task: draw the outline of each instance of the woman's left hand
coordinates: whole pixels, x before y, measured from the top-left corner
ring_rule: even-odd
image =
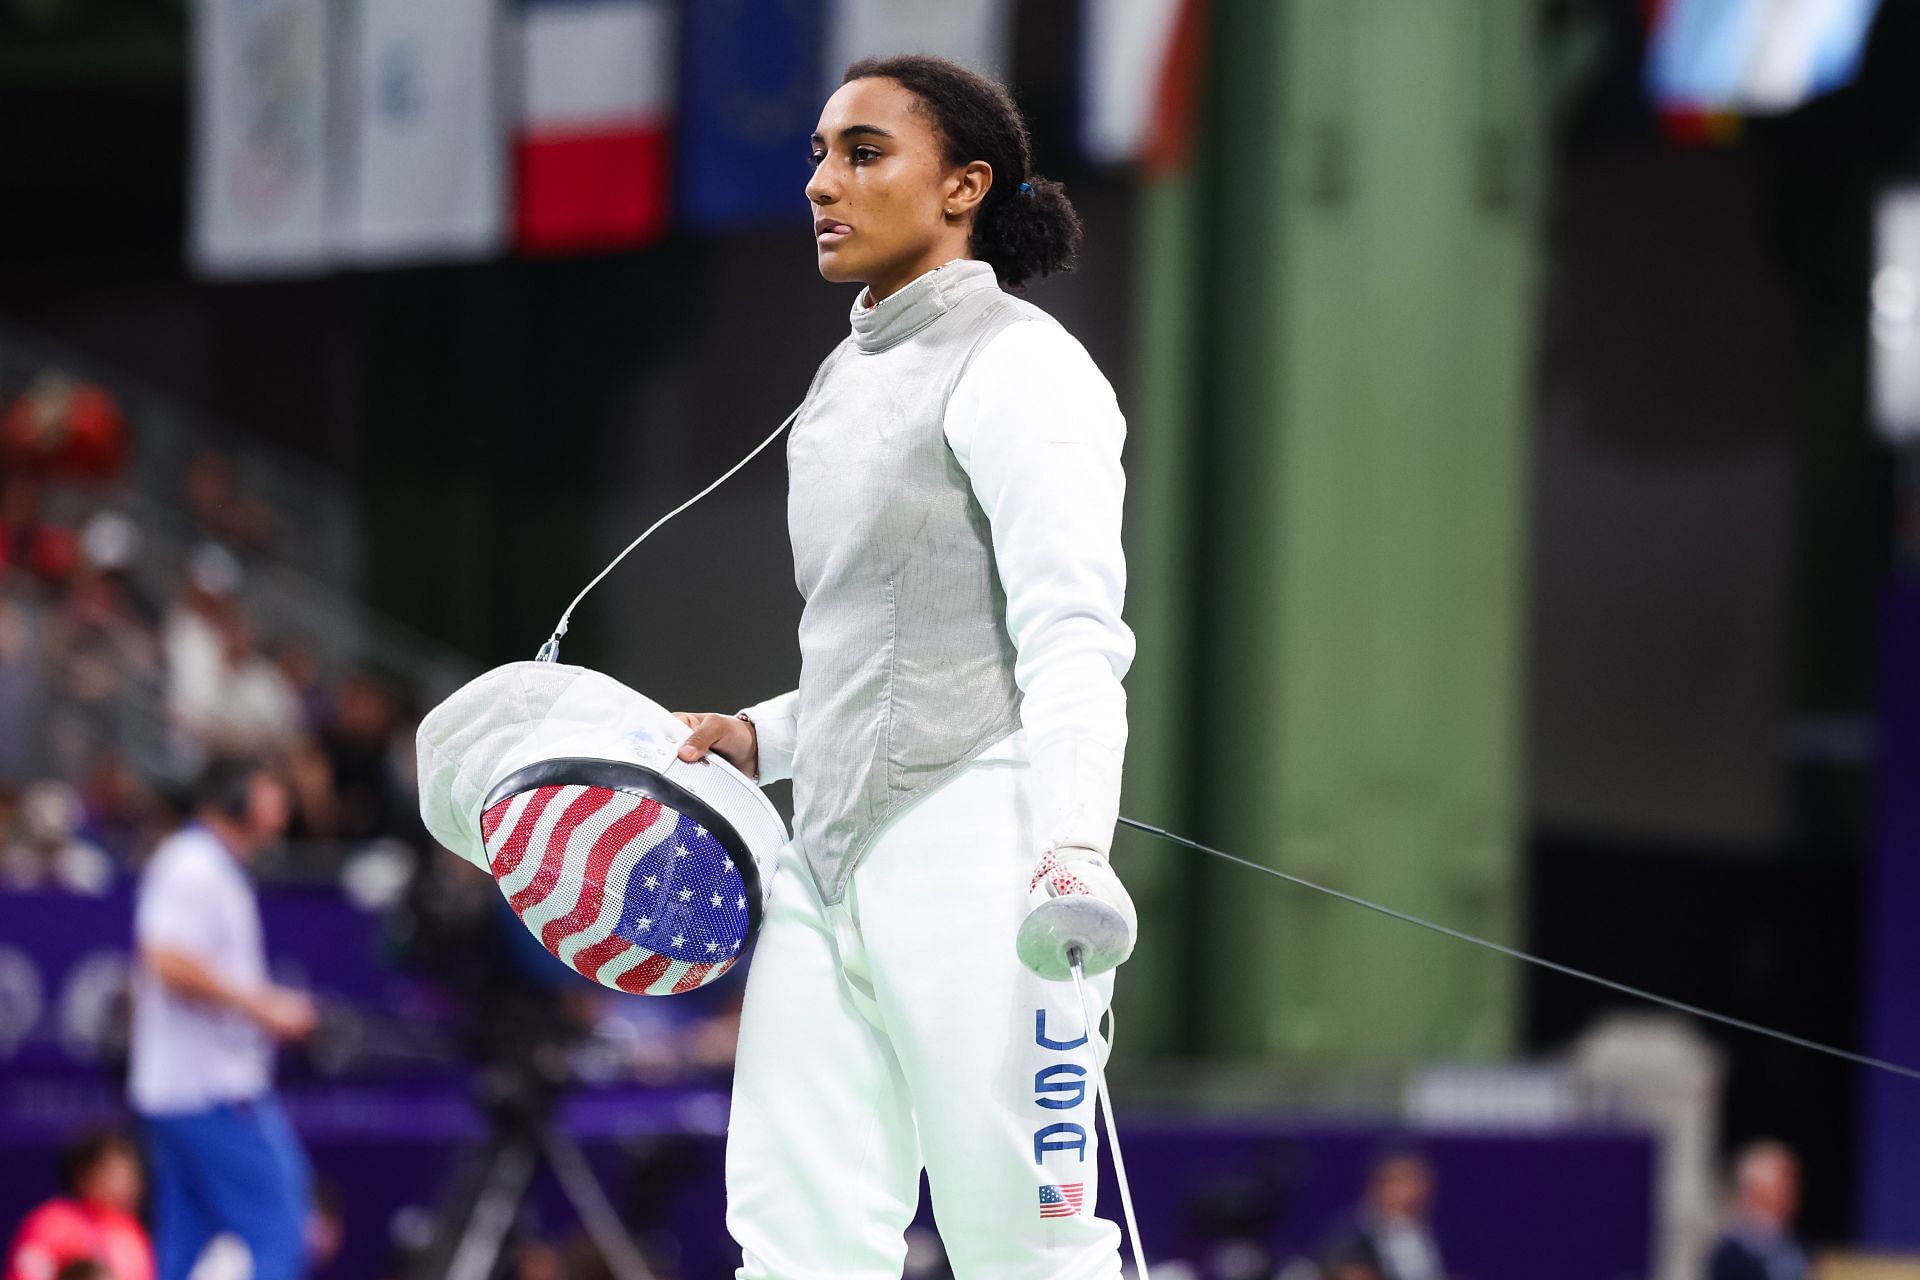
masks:
[[[1070,976],[1075,951],[1085,976],[1094,976],[1117,966],[1130,956],[1137,939],[1137,915],[1129,894],[1103,854],[1089,848],[1068,846],[1044,852],[1029,883],[1030,907],[1017,937],[1017,950],[1024,964],[1042,977],[1061,981]]]
[[[693,731],[679,748],[678,755],[681,760],[691,762],[700,760],[712,749],[753,779],[758,778],[757,733],[753,724],[744,718],[713,713],[676,713],[672,713]]]

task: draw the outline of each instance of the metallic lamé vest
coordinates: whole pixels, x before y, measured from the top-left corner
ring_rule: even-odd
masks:
[[[798,631],[802,662],[793,772],[796,838],[826,902],[838,902],[863,851],[887,819],[1019,727],[1020,696],[988,521],[944,435],[944,414],[955,385],[975,353],[1010,323],[1051,320],[1046,313],[1001,291],[987,262],[961,258],[929,271],[870,309],[855,311],[852,334],[824,360],[788,438],[789,522],[798,588],[806,601]]]

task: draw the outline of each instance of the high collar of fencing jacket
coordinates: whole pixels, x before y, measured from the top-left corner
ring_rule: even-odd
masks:
[[[964,297],[979,290],[999,287],[992,265],[979,259],[955,258],[924,273],[875,305],[864,302],[870,291],[863,289],[850,310],[851,337],[860,352],[871,353],[886,349],[912,336],[954,307]]]

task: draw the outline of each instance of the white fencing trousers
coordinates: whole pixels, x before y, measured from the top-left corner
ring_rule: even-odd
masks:
[[[826,908],[794,845],[787,845],[750,969],[744,999],[726,1161],[729,1230],[744,1252],[738,1280],[898,1280],[924,1162],[937,1223],[958,1280],[1112,1280],[1120,1274],[1118,1227],[1094,1215],[1097,1193],[1094,1051],[1104,1063],[1108,1045],[1096,1032],[1089,1040],[1072,983],[1043,980],[1019,963],[1014,943],[1036,858],[1025,759],[1001,746],[978,758],[887,824],[869,848],[842,903]],[[1111,999],[1113,974],[1087,982],[1097,1023]]]

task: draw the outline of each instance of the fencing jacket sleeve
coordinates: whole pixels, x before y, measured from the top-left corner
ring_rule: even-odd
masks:
[[[1045,848],[1077,846],[1108,853],[1116,821],[1126,734],[1125,694],[1121,682],[1134,657],[1134,636],[1122,619],[1125,571],[1120,528],[1125,484],[1120,461],[1126,426],[1112,388],[1078,340],[1043,314],[1002,330],[975,355],[956,385],[943,419],[947,439],[989,521],[995,559],[1006,598],[1006,624],[1016,649],[1015,679],[1023,694],[1021,714],[1031,766],[1037,836]]]

